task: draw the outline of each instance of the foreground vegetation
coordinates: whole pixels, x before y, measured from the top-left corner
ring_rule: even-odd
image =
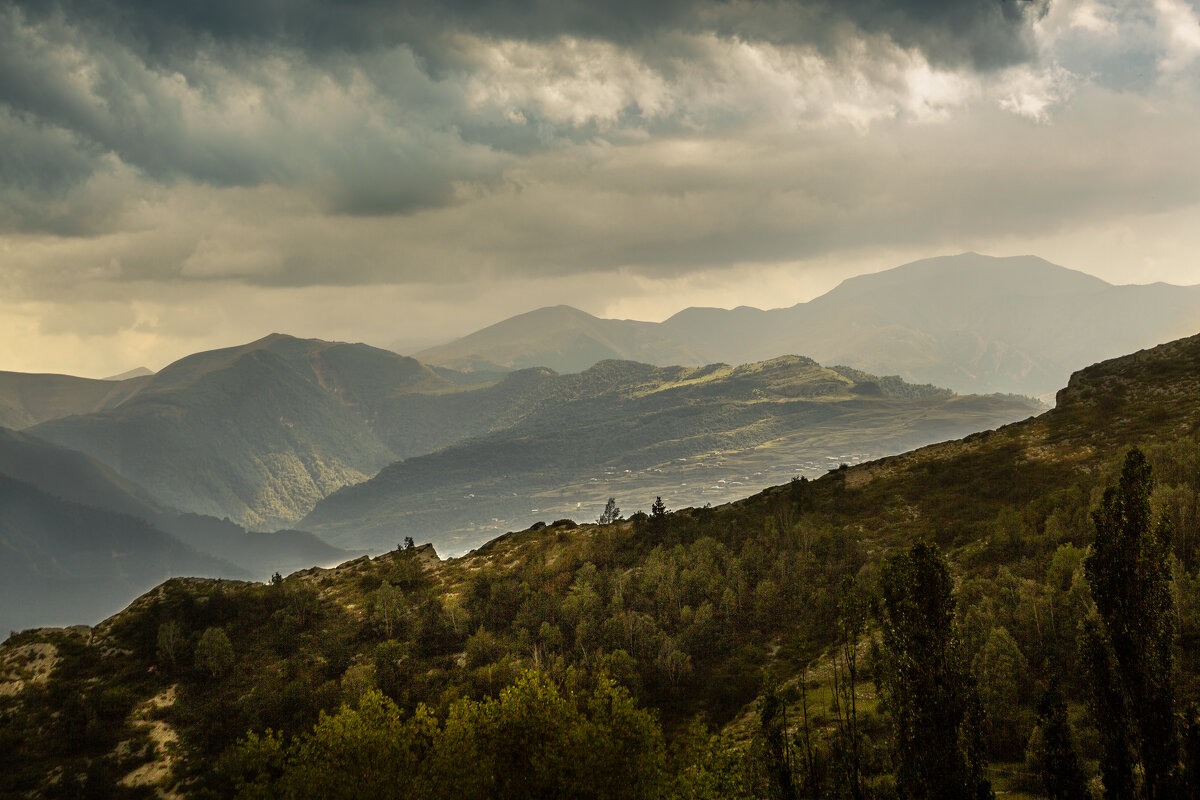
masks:
[[[409,547],[330,570],[310,570],[264,584],[171,580],[95,630],[35,631],[12,636],[0,652],[8,681],[25,671],[25,685],[0,699],[0,788],[12,794],[150,796],[159,784],[195,796],[388,796],[402,785],[414,796],[839,797],[1088,796],[1169,797],[1193,790],[1200,614],[1197,575],[1200,535],[1200,340],[1192,338],[1077,374],[1052,413],[994,432],[782,486],[731,505],[643,515],[601,526],[559,522],[499,538],[462,559],[438,562],[429,548]],[[49,645],[58,661],[49,675],[34,669]],[[1114,579],[1105,564],[1132,568],[1140,582]],[[1123,629],[1110,609],[1142,609]]]

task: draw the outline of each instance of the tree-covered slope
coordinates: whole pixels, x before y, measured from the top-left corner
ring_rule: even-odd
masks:
[[[894,750],[895,697],[874,687],[895,685],[895,660],[878,628],[903,598],[905,552],[920,539],[950,558],[938,607],[953,617],[953,662],[946,674],[976,692],[982,713],[970,746],[994,789],[1047,797],[1040,772],[1051,732],[1080,756],[1084,777],[1095,775],[1102,748],[1096,717],[1087,714],[1090,674],[1078,657],[1077,634],[1093,607],[1084,550],[1097,534],[1089,516],[1121,474],[1128,447],[1141,446],[1154,479],[1148,507],[1169,522],[1170,578],[1178,620],[1167,638],[1176,652],[1179,715],[1200,695],[1200,559],[1200,336],[1090,367],[1074,376],[1053,410],[1031,420],[769,489],[733,504],[631,518],[604,526],[561,522],[499,537],[461,559],[438,561],[430,548],[410,548],[291,576],[272,585],[171,580],[88,633],[46,630],[13,637],[1,648],[0,787],[9,792],[45,792],[62,780],[131,797],[156,785],[188,795],[268,796],[285,784],[304,797],[357,773],[359,791],[378,797],[377,779],[408,763],[418,765],[397,779],[423,780],[453,761],[455,797],[485,797],[500,773],[480,768],[513,741],[567,741],[592,729],[591,751],[578,751],[579,768],[633,740],[651,756],[650,786],[667,798],[768,796],[786,776],[800,790],[833,796],[859,786],[860,796],[893,797],[902,754]],[[658,717],[647,721],[608,688],[611,680]],[[623,709],[634,729],[607,726],[604,709]],[[569,786],[570,765],[561,765],[551,785]],[[1040,712],[1053,685],[1065,703]],[[413,796],[445,797],[435,783]]]

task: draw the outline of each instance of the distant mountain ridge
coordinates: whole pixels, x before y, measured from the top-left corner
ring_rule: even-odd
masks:
[[[443,369],[435,370],[411,358],[373,347],[274,334],[244,345],[190,355],[137,382],[117,403],[91,397],[60,399],[61,413],[26,429],[36,437],[88,455],[146,489],[170,508],[221,518],[255,529],[291,527],[320,499],[340,487],[365,480],[389,463],[429,452],[462,439],[506,427],[556,399],[543,391],[550,371],[536,369],[479,377]],[[100,387],[111,394],[128,382],[114,384],[76,379],[76,383],[62,382],[64,395],[75,385],[95,394]],[[44,377],[10,374],[12,385],[41,384]]]
[[[420,351],[415,356],[425,362],[464,371],[481,371],[547,367],[562,372],[578,372],[604,360],[629,360],[665,366],[676,365],[700,366],[717,360],[706,361],[684,341],[664,334],[658,323],[598,318],[566,304],[533,310],[502,321],[449,344],[437,346]]]
[[[367,478],[397,456],[371,428],[382,399],[399,386],[439,387],[449,383],[413,360],[363,345],[347,345],[273,335],[247,345],[196,354],[177,361],[146,380],[140,391],[115,408],[47,421],[30,430],[41,438],[88,453],[151,491],[169,505],[189,511],[223,517],[256,527],[283,527],[300,517],[316,500],[344,484]]]
[[[843,364],[877,374],[897,373],[907,381],[947,386],[959,392],[1042,394],[1060,389],[1073,371],[1103,359],[1200,331],[1200,288],[1161,284],[1118,286],[1033,256],[999,258],[967,253],[918,261],[878,273],[850,278],[821,297],[787,308],[688,308],[660,323],[600,319],[564,305],[522,314],[450,343],[418,352],[416,357],[427,363],[464,369],[512,368],[537,363],[562,372],[579,372],[601,358],[634,358],[659,365],[754,362],[797,351],[825,364]]]
[[[264,529],[295,528],[323,499],[341,488],[365,482],[386,466],[421,458],[442,449],[492,437],[493,446],[531,436],[544,449],[550,433],[560,438],[551,454],[556,458],[576,448],[575,436],[605,438],[639,448],[689,435],[688,454],[768,440],[768,429],[783,435],[786,415],[773,414],[769,425],[759,412],[781,410],[749,405],[754,392],[784,400],[831,395],[868,405],[870,397],[945,398],[949,392],[840,367],[829,371],[807,357],[788,355],[737,368],[724,364],[665,368],[632,361],[604,360],[583,373],[564,376],[542,366],[497,373],[462,373],[373,347],[274,334],[246,345],[192,354],[145,378],[117,404],[47,420],[27,429],[30,434],[87,455],[147,490],[168,508],[230,520],[233,527]],[[1021,401],[994,401],[1005,409],[962,415],[969,402],[953,405],[960,427],[940,428],[931,422],[922,436],[902,438],[906,446],[974,429],[960,424],[998,424],[1027,414],[1030,406]],[[636,406],[644,427],[637,441],[622,438],[630,423],[620,415]],[[810,411],[824,413],[833,407],[821,399]],[[687,427],[707,413],[704,431]],[[611,443],[601,462],[618,457]],[[853,423],[870,428],[876,423],[864,418]],[[894,419],[894,409],[885,409],[884,418]],[[750,408],[754,422],[741,418]]]
[[[153,371],[144,366],[140,366],[118,374],[104,378],[104,380],[110,380],[117,381],[154,375]]]
[[[134,395],[147,385],[149,376],[120,379],[98,380],[58,374],[45,374],[0,372],[0,426],[17,429],[25,428],[55,418],[104,410],[115,407]]]

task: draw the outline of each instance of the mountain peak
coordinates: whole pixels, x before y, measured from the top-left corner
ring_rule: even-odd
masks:
[[[1035,294],[1041,297],[1099,292],[1112,287],[1107,282],[1085,273],[1060,266],[1033,255],[998,257],[971,252],[922,259],[880,272],[856,276],[845,280],[831,291],[811,302],[815,304],[861,296],[886,294],[908,289],[917,291],[948,290],[964,291],[994,299],[998,292],[1004,295],[1019,295]]]

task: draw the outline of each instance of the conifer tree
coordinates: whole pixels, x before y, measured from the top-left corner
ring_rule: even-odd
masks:
[[[881,575],[882,603],[881,624],[886,660],[883,688],[894,727],[897,789],[904,800],[980,800],[993,797],[990,784],[983,775],[981,756],[981,712],[976,685],[966,665],[953,629],[955,603],[950,572],[942,553],[933,545],[921,541],[886,562]]]
[[[1057,684],[1051,684],[1042,696],[1038,710],[1038,725],[1033,757],[1037,769],[1042,779],[1044,789],[1050,800],[1091,800],[1086,778],[1078,758],[1068,720],[1066,702]]]
[[[1171,536],[1165,517],[1152,525],[1150,503],[1151,469],[1143,453],[1135,447],[1127,453],[1118,486],[1107,488],[1099,508],[1092,513],[1097,535],[1091,551],[1083,563],[1098,614],[1085,624],[1081,646],[1092,684],[1091,708],[1104,745],[1101,768],[1107,796],[1161,800],[1178,795],[1179,741],[1175,714],[1174,653],[1175,624],[1169,559]]]
[[[786,707],[775,684],[771,682],[764,690],[759,702],[759,723],[765,751],[765,763],[769,788],[768,793],[771,800],[795,800],[796,796],[786,717]]]
[[[661,496],[658,496],[652,505],[651,510],[651,516],[652,520],[660,520],[665,517],[666,512],[666,508]]]

